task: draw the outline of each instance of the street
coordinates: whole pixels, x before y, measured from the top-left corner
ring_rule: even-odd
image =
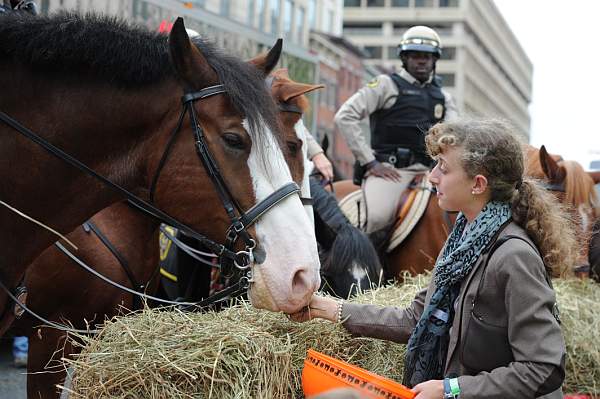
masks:
[[[18,369],[12,366],[12,355],[11,351],[12,338],[0,338],[0,399],[26,399],[26,368],[21,368]]]

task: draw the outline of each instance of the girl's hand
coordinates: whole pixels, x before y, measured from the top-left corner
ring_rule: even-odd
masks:
[[[414,399],[439,399],[443,398],[444,394],[443,380],[430,380],[425,382],[418,384],[411,390],[417,394]]]
[[[315,318],[320,318],[332,321],[337,321],[338,301],[329,297],[323,297],[316,294],[313,294],[308,306],[293,314],[289,314],[288,317],[292,320],[298,322],[303,322],[311,320]]]

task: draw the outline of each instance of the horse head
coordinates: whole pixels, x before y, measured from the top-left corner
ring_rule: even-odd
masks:
[[[594,181],[578,162],[569,160],[564,160],[559,156],[553,156],[548,153],[544,145],[539,150],[539,163],[543,172],[542,176],[533,176],[541,179],[544,186],[555,194],[559,201],[563,203],[567,209],[571,212],[581,235],[585,240],[589,239],[592,226],[597,215],[598,199],[594,185]],[[580,262],[585,265],[587,254],[587,247],[581,255]],[[530,174],[528,170],[525,174]]]
[[[191,42],[185,30],[182,20],[178,18],[169,34],[169,48],[175,71],[187,97],[191,123],[184,117],[181,131],[170,147],[170,153],[155,187],[154,198],[157,204],[175,217],[183,218],[193,226],[205,226],[199,231],[216,241],[223,241],[226,232],[237,234],[240,238],[235,249],[252,256],[249,296],[254,306],[275,311],[294,312],[305,306],[319,284],[319,262],[310,222],[297,195],[281,197],[258,213],[258,220],[245,220],[244,216],[248,210],[266,199],[271,203],[272,195],[291,183],[293,179],[276,135],[278,127],[271,98],[264,86],[264,76],[257,70],[270,71],[277,61],[281,51],[281,42],[253,64],[238,63],[235,75],[226,70],[232,65],[215,62],[199,41]],[[205,148],[198,147],[204,168],[199,167],[196,151],[189,151],[203,137]],[[161,151],[155,151],[154,168],[163,166]],[[198,186],[190,185],[189,181],[198,181]],[[201,94],[203,90],[211,94],[205,97]]]

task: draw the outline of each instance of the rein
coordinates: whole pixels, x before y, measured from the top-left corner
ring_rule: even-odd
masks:
[[[182,97],[182,110],[176,129],[172,134],[161,158],[150,189],[152,194],[155,189],[159,174],[166,162],[175,137],[181,128],[185,115],[189,114],[195,140],[196,151],[212,182],[231,221],[231,225],[227,232],[225,245],[216,242],[175,219],[148,202],[143,200],[123,187],[109,180],[62,150],[47,141],[0,110],[0,120],[35,143],[43,147],[46,151],[98,180],[123,195],[130,203],[140,210],[183,232],[198,241],[221,259],[234,264],[241,271],[247,271],[236,284],[198,303],[183,303],[192,306],[201,306],[205,303],[213,303],[234,292],[244,293],[252,281],[251,266],[254,262],[253,251],[257,243],[246,230],[267,211],[291,195],[299,194],[300,189],[294,181],[286,184],[252,207],[248,212],[244,213],[230,192],[206,144],[204,131],[192,103],[216,95],[226,93],[225,87],[220,84],[207,87],[195,92],[187,93]],[[242,238],[245,244],[245,250],[235,252],[233,247],[238,236]],[[7,287],[0,282],[0,286],[14,302],[17,299]],[[17,301],[16,303],[29,313],[40,319],[23,304]],[[123,286],[126,291],[145,297],[148,297]],[[62,252],[67,251],[59,242],[55,244]],[[183,304],[180,302],[165,302],[176,304]],[[78,265],[84,263],[77,259]],[[54,326],[57,323],[48,323]]]
[[[206,309],[230,297],[236,297],[244,293],[249,286],[250,281],[248,277],[244,276],[237,282],[231,286],[201,301],[195,302],[183,302],[166,300],[139,292],[131,289],[113,281],[105,276],[99,273],[74,255],[61,244],[58,241],[55,246],[77,264],[85,270],[109,284],[142,299],[150,300],[170,305],[176,305],[187,311],[191,310],[198,311]],[[0,281],[0,286],[7,294],[10,299],[20,308],[39,321],[55,329],[71,333],[88,334],[98,334],[101,330],[96,329],[78,329],[62,324],[51,321],[38,314],[29,308],[22,302]]]

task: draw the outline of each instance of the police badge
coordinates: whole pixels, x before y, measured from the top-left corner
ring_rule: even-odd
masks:
[[[159,247],[160,261],[164,261],[167,258],[172,242],[163,232],[159,232]],[[177,237],[177,229],[170,226],[164,225],[166,231],[173,236]]]
[[[440,119],[443,117],[444,113],[444,105],[440,104],[436,104],[434,108],[434,116],[436,119]]]

